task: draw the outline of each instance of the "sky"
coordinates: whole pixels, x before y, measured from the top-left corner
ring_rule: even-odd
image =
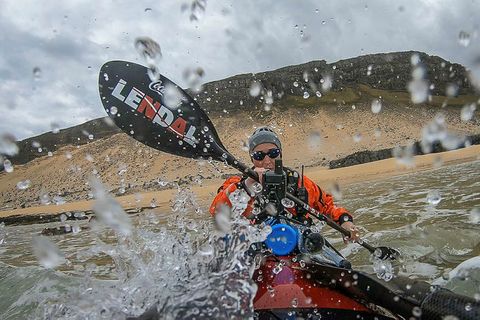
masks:
[[[135,47],[135,39],[147,36],[159,44],[162,55],[155,60],[160,72],[184,88],[190,84],[184,77],[185,70],[203,68],[202,83],[221,79],[238,74],[265,71],[315,60],[325,60],[329,63],[344,59],[372,53],[415,50],[438,56],[476,70],[480,70],[480,0],[465,0],[359,1],[285,1],[279,0],[253,1],[142,1],[105,0],[101,1],[3,0],[0,15],[0,107],[1,112],[0,135],[9,134],[20,140],[59,128],[65,128],[106,115],[98,95],[98,72],[103,63],[110,60],[125,60],[146,64],[144,58]]]

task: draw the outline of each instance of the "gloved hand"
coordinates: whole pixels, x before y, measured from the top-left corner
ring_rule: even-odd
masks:
[[[350,231],[351,236],[349,237],[345,236],[344,238],[344,242],[346,243],[351,242],[357,242],[360,240],[360,236],[358,228],[350,221],[346,221],[342,223],[341,226],[342,227],[347,230]]]

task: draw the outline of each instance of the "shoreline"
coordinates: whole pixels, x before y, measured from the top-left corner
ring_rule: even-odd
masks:
[[[374,181],[436,168],[436,163],[441,159],[441,167],[480,160],[480,145],[474,145],[469,147],[456,150],[432,154],[413,156],[415,167],[408,167],[400,166],[395,158],[391,158],[342,168],[332,169],[319,166],[305,168],[305,174],[326,190],[330,191],[336,185],[344,186],[367,181]],[[83,200],[59,205],[51,205],[37,206],[19,209],[0,211],[0,223],[11,224],[21,224],[42,223],[54,221],[58,221],[58,216],[67,212],[81,212],[92,213],[92,206],[95,200]],[[178,190],[172,189],[167,190],[146,192],[115,197],[127,213],[137,213],[146,209],[170,210],[170,204]],[[223,179],[206,180],[204,185],[198,185],[190,186],[191,191],[196,195],[197,201],[202,209],[207,210],[219,186],[223,183]],[[152,199],[155,199],[155,206],[152,206]]]

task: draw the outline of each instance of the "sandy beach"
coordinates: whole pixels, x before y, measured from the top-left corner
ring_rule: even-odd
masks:
[[[354,183],[376,180],[435,168],[454,164],[480,160],[480,145],[475,145],[470,147],[453,151],[418,156],[414,157],[414,167],[407,167],[402,165],[394,158],[343,168],[329,169],[319,166],[306,168],[305,174],[317,182],[320,186],[328,191],[336,184],[342,187]],[[152,208],[152,200],[158,211],[170,210],[171,202],[178,190],[172,189],[159,191],[143,192],[115,197],[126,211],[138,211],[145,208]],[[20,209],[0,211],[0,218],[15,217],[20,218],[33,215],[57,215],[67,212],[88,212],[92,210],[93,200],[69,202],[61,205],[50,205],[34,206]],[[207,180],[201,185],[194,185],[188,186],[196,196],[200,206],[206,211],[212,199],[224,179],[217,179]]]

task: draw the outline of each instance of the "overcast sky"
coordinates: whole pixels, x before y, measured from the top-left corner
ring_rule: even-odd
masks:
[[[145,62],[134,46],[137,37],[150,37],[161,46],[162,57],[158,63],[159,71],[183,87],[188,86],[183,77],[184,69],[200,67],[205,71],[203,82],[221,79],[235,74],[271,70],[288,65],[323,59],[329,62],[371,53],[413,50],[423,51],[474,68],[474,60],[480,65],[480,6],[479,1],[467,0],[436,1],[432,0],[414,1],[280,1],[207,1],[205,12],[194,12],[199,20],[192,19],[191,1],[121,1],[117,0],[91,1],[3,0],[0,13],[0,103],[1,113],[0,134],[11,133],[19,140],[51,130],[52,124],[67,127],[106,115],[99,98],[97,84],[98,71],[104,62],[116,59]],[[463,43],[458,37],[463,33]]]

